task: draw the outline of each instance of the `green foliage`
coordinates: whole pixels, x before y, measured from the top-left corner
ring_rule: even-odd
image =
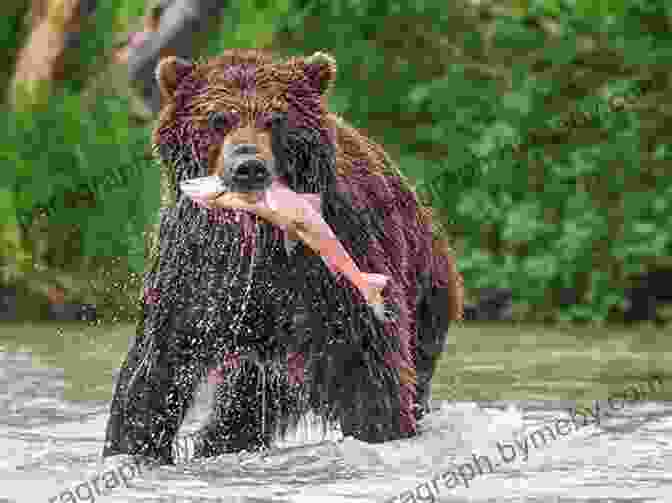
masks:
[[[484,63],[481,78],[474,76],[473,66],[442,59],[431,43],[450,38],[449,8],[445,2],[412,2],[402,7],[395,2],[327,1],[297,2],[296,11],[309,20],[319,19],[320,30],[303,30],[288,52],[307,53],[325,48],[325,39],[339,62],[339,82],[329,103],[356,125],[374,131],[381,142],[396,153],[403,171],[417,182],[422,193],[429,194],[448,221],[462,248],[458,260],[469,290],[487,286],[512,287],[517,301],[544,308],[550,292],[557,287],[577,287],[577,278],[587,276],[586,291],[579,291],[585,303],[549,313],[557,319],[602,321],[623,296],[623,285],[612,271],[633,272],[647,259],[669,255],[672,244],[669,197],[672,177],[656,177],[655,188],[632,189],[641,185],[643,149],[638,115],[630,111],[612,111],[612,98],[638,99],[644,92],[636,78],[610,78],[603,94],[582,96],[573,103],[570,122],[564,116],[570,111],[550,112],[547,103],[564,93],[560,79],[540,77],[525,59],[512,58],[509,87],[503,90]],[[661,1],[650,2],[537,0],[529,2],[528,15],[552,15],[561,33],[552,44],[522,16],[496,18],[493,46],[522,54],[541,51],[537,61],[559,68],[576,63],[578,35],[598,33],[625,57],[624,64],[637,68],[670,57],[672,44],[645,31],[644,19],[670,14],[670,5]],[[561,143],[537,137],[532,133],[562,126],[576,132]],[[487,44],[476,31],[460,40],[464,50],[478,55]],[[590,129],[603,131],[599,141],[585,142],[578,131]],[[656,154],[660,160],[671,154],[670,146],[658,145]],[[286,27],[288,34],[298,30],[301,24],[296,15]],[[404,38],[415,40],[414,52],[407,50]],[[494,234],[495,245],[485,240],[485,233]]]
[[[493,21],[494,36],[488,40],[479,30],[463,30],[451,3],[439,0],[409,2],[349,0],[246,0],[226,9],[221,30],[209,40],[205,55],[214,55],[229,47],[274,47],[289,55],[328,50],[338,61],[338,83],[329,99],[331,108],[384,144],[422,194],[430,198],[458,240],[458,263],[469,289],[494,286],[512,288],[516,302],[534,307],[531,315],[547,319],[602,321],[623,298],[623,276],[642,270],[645,263],[671,254],[672,242],[672,176],[662,176],[651,163],[670,162],[672,149],[658,134],[644,142],[648,133],[638,111],[612,106],[618,97],[631,104],[645,97],[654,78],[641,69],[668,61],[672,55],[671,37],[651,30],[656,20],[672,14],[672,5],[662,0],[530,0],[510,16],[498,15]],[[11,198],[5,190],[0,209],[15,205],[18,219],[28,223],[33,207],[46,206],[57,223],[78,223],[82,229],[82,254],[129,256],[136,271],[142,271],[142,233],[158,207],[158,168],[143,157],[149,142],[149,130],[128,126],[128,103],[119,97],[100,96],[91,110],[80,110],[75,81],[64,94],[53,99],[47,112],[2,114],[6,132],[0,140],[0,158],[12,169],[0,171],[0,187],[11,188]],[[578,39],[596,33],[609,50],[622,55],[622,62],[594,92],[579,91],[563,74],[591,64],[581,59]],[[111,35],[106,23],[143,12],[141,3],[129,0],[101,9],[93,29],[101,36],[88,38],[82,48],[82,57],[92,62]],[[97,196],[95,209],[71,208],[64,204],[64,191],[91,190]],[[579,287],[581,304],[561,309],[552,305],[551,292],[562,287]],[[551,42],[529,19],[544,15],[554,22],[559,33]]]
[[[111,25],[104,26],[105,31],[111,31],[112,33],[121,32],[129,32],[136,28],[136,24],[143,16],[148,3],[142,0],[122,0],[113,3],[116,5],[116,15]]]
[[[92,69],[101,68],[107,54],[114,41],[115,33],[111,28],[118,16],[118,11],[125,7],[124,3],[120,4],[113,2],[98,2],[94,14],[86,18],[87,22],[83,23],[79,41],[79,46],[67,52],[67,61],[71,69],[70,78],[64,82],[66,88],[72,92],[79,93],[83,91]]]
[[[210,39],[205,52],[212,55],[218,54],[226,48],[262,48],[270,45],[277,30],[277,21],[287,16],[291,9],[290,0],[280,0],[271,2],[266,0],[247,0],[238,2],[234,2],[223,17],[220,33]]]
[[[6,91],[6,87],[11,77],[11,69],[14,67],[17,53],[21,46],[26,30],[25,23],[23,23],[23,19],[29,7],[29,2],[13,2],[10,0],[9,5],[4,5],[4,10],[0,16],[0,95],[4,96]]]
[[[12,189],[17,218],[27,226],[32,222],[33,208],[40,207],[48,209],[50,225],[77,225],[82,229],[83,240],[81,254],[95,256],[128,256],[135,271],[143,269],[144,250],[140,237],[158,208],[158,167],[144,158],[149,132],[146,128],[128,128],[128,102],[119,96],[99,96],[94,110],[90,111],[81,108],[78,95],[66,91],[51,97],[48,109],[40,113],[21,111],[2,114],[4,122],[2,129],[6,132],[0,141],[0,160],[7,168],[2,173],[1,185]],[[67,192],[93,193],[95,200],[95,208],[73,207],[63,195]]]

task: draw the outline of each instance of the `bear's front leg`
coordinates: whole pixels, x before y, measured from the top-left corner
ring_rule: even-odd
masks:
[[[194,457],[212,457],[227,453],[233,453],[245,450],[251,452],[270,447],[279,426],[281,434],[287,425],[296,421],[300,412],[297,406],[299,399],[299,390],[289,384],[286,375],[278,373],[274,366],[268,362],[262,366],[250,361],[242,361],[239,369],[229,371],[224,377],[224,382],[217,385],[215,393],[214,408],[205,426],[198,431]]]
[[[446,308],[449,304],[451,299],[451,290],[447,288],[440,288],[433,286],[432,277],[430,273],[422,273],[418,279],[419,288],[416,304],[416,324],[417,338],[415,352],[416,352],[417,390],[415,409],[416,418],[420,419],[430,412],[431,384],[440,360],[446,346],[449,326],[451,321]]]
[[[190,342],[195,338],[186,333],[175,332],[161,341],[156,335],[154,347],[148,340],[137,340],[123,365],[115,391],[107,426],[103,457],[119,454],[140,455],[152,458],[163,464],[174,464],[172,453],[172,442],[192,401],[195,389],[202,374],[203,355]]]
[[[230,369],[225,378],[225,382],[217,385],[214,400],[214,408],[205,426],[199,430],[194,454],[194,458],[205,457],[213,457],[223,454],[246,450],[251,451],[270,446],[271,437],[267,431],[262,431],[262,422],[268,419],[267,414],[263,418],[262,396],[264,392],[260,377],[260,370],[254,362],[243,361],[240,368],[234,371]]]

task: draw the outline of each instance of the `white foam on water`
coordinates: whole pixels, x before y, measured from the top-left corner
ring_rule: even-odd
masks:
[[[290,430],[284,439],[277,439],[275,444],[278,449],[305,448],[311,445],[334,445],[336,450],[333,454],[341,456],[345,462],[356,468],[364,468],[377,469],[382,468],[403,470],[410,466],[416,470],[420,467],[431,467],[460,455],[471,455],[472,451],[491,449],[497,440],[508,439],[522,430],[522,412],[513,405],[504,411],[493,409],[483,409],[473,403],[463,403],[449,404],[444,402],[439,409],[424,418],[419,423],[421,434],[414,438],[375,444],[366,443],[349,436],[344,438],[338,425],[330,425],[325,436],[318,418],[309,413],[299,423],[296,429]]]
[[[527,412],[524,423],[522,411],[512,405],[507,409],[484,408],[472,403],[444,403],[420,422],[421,433],[417,437],[379,444],[368,444],[343,435],[333,424],[324,436],[318,419],[309,415],[269,452],[230,454],[207,460],[191,461],[171,467],[147,468],[125,488],[114,489],[100,501],[146,501],[168,502],[189,501],[245,502],[256,501],[299,503],[316,501],[336,503],[356,501],[360,503],[399,502],[393,498],[409,491],[416,491],[416,502],[441,503],[461,501],[515,503],[528,499],[546,503],[556,503],[559,495],[572,501],[646,498],[651,501],[662,501],[672,485],[670,474],[672,416],[659,406],[642,406],[643,412],[660,414],[630,433],[613,432],[591,425],[537,448],[530,447],[528,460],[518,455],[515,461],[501,466],[492,474],[477,475],[469,484],[441,490],[434,498],[417,498],[418,487],[424,485],[425,494],[433,478],[472,460],[472,454],[488,456],[493,462],[499,460],[497,442],[511,443],[569,414],[562,409]],[[41,501],[121,462],[122,458],[107,460],[102,466],[97,461],[102,444],[100,432],[108,413],[102,413],[86,423],[57,424],[41,430],[43,443],[19,434],[19,427],[4,430],[6,442],[3,451],[16,465],[23,441],[36,464],[29,464],[21,474],[9,466],[0,466],[0,496],[9,496],[16,501]],[[28,490],[33,486],[49,489],[43,493]],[[77,438],[76,424],[82,431]]]
[[[311,412],[307,412],[299,421],[296,428],[288,430],[284,438],[275,437],[275,445],[280,448],[287,448],[318,443],[326,441],[337,441],[342,440],[343,436],[339,425],[335,424],[327,425],[326,434],[323,430],[321,420]]]

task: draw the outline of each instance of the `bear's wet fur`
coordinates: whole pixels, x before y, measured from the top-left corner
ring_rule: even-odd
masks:
[[[430,382],[451,321],[462,319],[463,285],[451,250],[431,210],[423,204],[381,147],[327,109],[327,96],[336,76],[336,61],[325,53],[282,60],[259,50],[231,50],[214,59],[192,62],[166,57],[156,68],[163,106],[153,136],[153,146],[162,164],[162,209],[158,228],[150,236],[150,259],[139,304],[140,317],[135,342],[122,367],[111,406],[103,456],[122,454],[143,455],[172,464],[172,444],[200,380],[234,353],[244,357],[223,374],[209,421],[200,432],[196,456],[209,456],[265,447],[310,409],[327,424],[336,420],[344,433],[371,443],[408,437],[417,433],[416,419],[426,411]],[[390,316],[381,320],[344,276],[332,274],[318,255],[300,241],[291,252],[284,245],[284,231],[252,214],[238,210],[202,208],[180,192],[179,182],[215,173],[225,144],[254,143],[263,157],[272,157],[277,174],[294,192],[320,194],[323,217],[363,272],[385,274],[391,278],[382,293]],[[217,120],[213,129],[213,114],[231,112],[236,121]],[[268,117],[284,116],[283,127]],[[298,370],[302,380],[289,379]]]

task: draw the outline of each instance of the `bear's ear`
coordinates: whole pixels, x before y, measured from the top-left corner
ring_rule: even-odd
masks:
[[[156,79],[160,89],[162,102],[165,103],[172,101],[176,90],[180,82],[194,67],[193,63],[178,57],[170,56],[161,60],[158,64],[156,70]]]
[[[317,52],[303,60],[305,74],[309,79],[315,88],[323,95],[330,90],[336,78],[337,67],[335,58],[329,54],[322,52]]]

